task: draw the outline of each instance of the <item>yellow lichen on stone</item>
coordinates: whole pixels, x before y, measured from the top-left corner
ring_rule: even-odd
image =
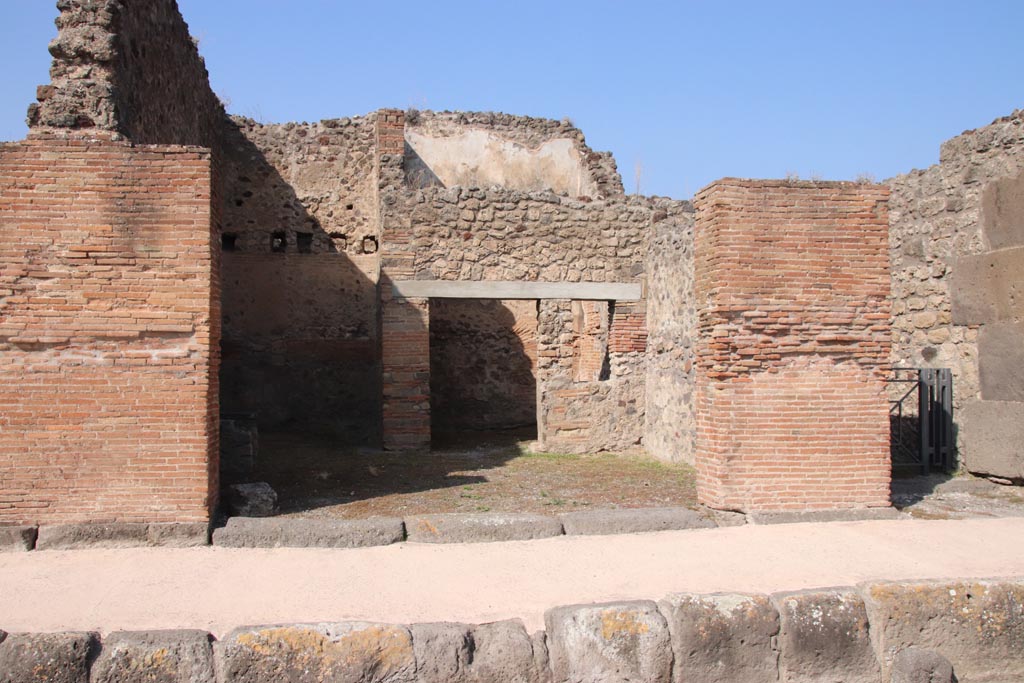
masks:
[[[263,630],[253,633],[240,634],[236,639],[238,643],[258,654],[266,656],[279,653],[282,649],[294,652],[310,652],[319,656],[327,656],[333,644],[322,634],[310,629],[281,627]]]
[[[603,639],[607,641],[621,635],[640,635],[650,631],[649,625],[639,620],[634,613],[613,610],[606,610],[601,613],[602,627],[601,631]]]

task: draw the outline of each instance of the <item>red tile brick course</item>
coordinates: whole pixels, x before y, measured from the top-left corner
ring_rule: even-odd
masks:
[[[220,315],[214,216],[209,153],[199,148],[131,145],[102,139],[42,137],[0,146],[0,523],[123,522],[205,522],[216,500],[218,403],[217,374]]]
[[[891,352],[886,187],[848,183],[796,183],[726,179],[708,187],[696,196],[696,293],[699,313],[697,453],[699,500],[714,507],[740,510],[801,509],[883,506],[889,505],[889,424],[884,382]]]

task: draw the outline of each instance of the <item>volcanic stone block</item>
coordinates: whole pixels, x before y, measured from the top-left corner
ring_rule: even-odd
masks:
[[[684,508],[648,508],[642,509],[591,510],[567,513],[560,516],[566,535],[579,535],[617,534],[686,529],[713,528],[717,526],[713,521],[695,511]]]
[[[535,653],[535,645],[520,621],[503,621],[476,626],[454,623],[437,623],[417,624],[410,627],[415,655],[418,679],[423,683],[483,683],[491,681],[500,681],[512,683],[541,683],[546,667],[541,666],[544,660]]]
[[[985,188],[982,199],[982,226],[983,232],[988,241],[990,248],[995,249],[1017,246],[1024,246],[1024,174],[988,183]]]
[[[276,492],[267,482],[252,482],[248,483],[229,485],[226,490],[226,504],[230,515],[244,517],[268,517],[276,514],[278,501]]]
[[[341,623],[258,627],[245,627],[234,630],[217,646],[225,683],[320,683],[324,681],[350,681],[364,683],[413,683],[416,679],[416,664],[411,634],[404,626],[356,622]]]
[[[972,473],[989,475],[1009,479],[1024,479],[1024,402],[974,401],[965,405],[960,413],[965,467]]]
[[[16,552],[29,551],[33,549],[36,541],[38,530],[36,526],[0,526],[0,552]]]
[[[557,518],[533,514],[496,513],[484,514],[464,514],[456,513],[423,515],[406,518],[405,523],[409,541],[428,543],[455,543],[527,540],[557,536],[563,533],[562,524]]]
[[[914,647],[909,647],[899,652],[895,657],[892,668],[890,683],[955,683],[952,665],[945,657],[935,651]]]
[[[881,670],[870,641],[867,615],[862,598],[854,590],[826,590],[779,594],[771,596],[780,616],[779,648],[780,652],[780,680],[784,683],[815,683],[828,680],[841,680],[845,683],[879,683],[881,676]]]
[[[149,683],[212,683],[216,681],[210,633],[190,629],[146,632],[114,632],[103,639],[101,652],[92,667],[92,683],[131,683],[137,681],[145,681]]]
[[[405,539],[405,528],[401,519],[378,517],[354,520],[318,520],[308,519],[231,517],[224,527],[215,530],[213,534],[213,545],[226,547],[272,548],[277,547],[320,547],[343,548],[378,546],[400,542]]]
[[[952,306],[952,323],[961,325],[989,323],[1024,318],[1024,247],[1014,247],[979,255],[962,256],[950,262],[949,282]]]
[[[624,683],[628,681],[641,681],[653,683],[668,683],[671,679],[672,653],[668,627],[654,602],[638,601],[597,605],[580,605],[555,608],[545,614],[551,669],[554,683],[586,681],[596,683]]]
[[[704,683],[776,683],[778,679],[777,652],[773,641],[780,631],[779,616],[767,595],[720,594],[704,595],[690,594],[672,594],[658,603],[666,616],[671,634],[674,657],[673,681],[700,681]]]
[[[994,581],[958,581],[960,582],[882,583],[866,585],[863,591],[876,650],[879,654],[884,674],[889,674],[900,651],[912,646],[935,650],[951,661],[958,677],[963,681],[1024,681],[1024,584]]]
[[[45,634],[9,634],[0,644],[0,683],[89,683],[89,659],[97,644],[97,634],[80,632]]]
[[[981,399],[991,401],[1024,401],[1024,323],[995,323],[983,326],[979,335],[978,346],[978,356],[981,390]]]
[[[157,523],[153,524],[139,523],[77,524],[45,525],[39,528],[36,544],[36,550],[57,550],[89,547],[106,548],[121,548],[147,546],[191,547],[208,544],[209,524],[202,523]]]
[[[900,511],[892,507],[875,507],[873,508],[856,508],[821,510],[793,511],[772,511],[752,512],[747,515],[749,523],[758,525],[800,523],[838,522],[849,521],[882,520],[900,519],[904,517]]]

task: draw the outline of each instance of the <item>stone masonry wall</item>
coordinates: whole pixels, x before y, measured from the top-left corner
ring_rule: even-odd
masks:
[[[705,188],[696,196],[695,289],[699,307],[697,447],[698,497],[704,503],[719,509],[756,510],[889,506],[889,421],[885,387],[891,348],[886,187],[848,183],[797,183],[725,179]]]
[[[523,683],[567,683],[571,681],[720,681],[724,682],[807,681],[881,682],[1019,681],[1024,675],[1024,661],[1019,655],[1024,639],[1024,582],[965,580],[938,582],[871,583],[855,586],[769,594],[671,594],[658,599],[554,607],[544,614],[545,629],[531,634],[519,618],[483,624],[447,623],[388,624],[352,621],[239,627],[215,639],[207,631],[191,630],[48,633],[6,633],[0,629],[0,667],[11,680],[85,681],[148,680],[234,683],[341,680],[356,683],[458,683],[472,681],[517,681]]]
[[[380,380],[376,285],[379,268],[373,116],[322,121],[310,124],[263,125],[236,117],[225,123],[223,172],[224,196],[224,322],[223,409],[256,413],[262,431],[301,431],[334,435],[351,444],[376,444],[379,440]]]
[[[206,522],[217,499],[217,376],[220,311],[216,217],[209,154],[197,148],[138,146],[96,139],[55,139],[39,134],[25,142],[0,145],[0,357],[0,523],[143,522]]]
[[[433,435],[452,434],[468,429],[501,429],[536,424],[537,301],[527,300],[508,300],[436,299],[431,301],[429,310],[431,418]]]
[[[224,114],[223,106],[210,88],[207,71],[174,0],[154,0],[131,2],[124,0],[59,0],[58,35],[49,45],[52,56],[51,84],[38,88],[38,102],[29,108],[28,121],[31,129],[97,129],[121,134],[138,143],[215,146]]]
[[[405,167],[407,178],[412,186],[421,187],[437,184],[487,187],[494,185],[525,191],[550,191],[573,197],[606,198],[624,195],[623,185],[611,153],[593,151],[586,143],[583,132],[566,119],[561,121],[491,112],[440,112],[409,110],[406,117]]]
[[[1019,325],[1024,319],[1024,247],[1024,205],[1020,199],[1024,158],[1024,112],[1016,112],[985,127],[965,133],[942,144],[939,165],[890,179],[890,233],[893,286],[894,363],[898,366],[951,368],[954,379],[954,409],[960,464],[969,471],[1010,479],[1024,479],[1024,460],[1019,445],[1024,435],[1018,427],[1024,423],[1024,397],[1019,394],[1024,356],[1024,342]]]
[[[693,207],[687,202],[669,202],[656,218],[646,256],[648,341],[646,361],[646,418],[644,434],[645,450],[654,457],[663,460],[693,463],[696,426],[695,366],[697,304],[693,290],[694,262],[693,229]]]

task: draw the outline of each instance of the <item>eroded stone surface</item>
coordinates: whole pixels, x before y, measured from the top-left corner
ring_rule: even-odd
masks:
[[[332,680],[366,683],[413,683],[416,679],[416,663],[411,634],[404,626],[355,622],[327,624],[251,627],[236,629],[218,644],[222,672],[227,682],[264,683],[319,683]]]
[[[424,683],[485,683],[491,681],[500,681],[512,683],[533,683],[543,681],[546,675],[546,660],[542,652],[538,657],[536,644],[519,621],[503,621],[474,626],[454,623],[417,624],[410,627],[416,658],[418,680]]]
[[[946,583],[885,583],[866,585],[862,591],[870,618],[872,635],[885,674],[889,673],[899,652],[912,646],[935,650],[951,661],[958,677],[963,681],[1003,681],[1024,680],[1024,659],[1019,654],[1024,651],[1024,586],[1018,583],[991,581],[963,581]]]
[[[773,683],[778,680],[778,654],[773,642],[779,631],[779,615],[767,596],[731,594],[698,595],[694,594],[673,594],[658,603],[668,622],[674,655],[673,681],[699,680],[708,683]]]
[[[541,515],[508,513],[466,514],[457,513],[413,516],[405,519],[408,541],[429,543],[480,542],[518,540],[527,540],[562,535],[562,523],[557,518]]]
[[[938,652],[915,647],[909,647],[899,652],[894,659],[890,680],[891,683],[956,683],[951,663]]]
[[[1024,479],[1024,403],[1003,401],[974,401],[966,405],[961,413],[962,434],[965,466],[972,473],[994,476],[1012,480]]]
[[[89,547],[106,548],[122,548],[143,546],[194,547],[208,544],[208,523],[110,523],[106,524],[69,524],[43,525],[39,529],[35,548],[39,550],[57,550]]]
[[[577,682],[610,683],[632,681],[667,683],[672,679],[672,651],[667,624],[654,602],[640,601],[594,605],[560,607],[549,611],[545,615],[551,669],[554,683]]]
[[[0,526],[0,552],[20,552],[32,550],[34,548],[38,531],[38,528],[34,526]]]
[[[861,596],[852,589],[775,594],[771,596],[780,616],[779,650],[780,680],[786,683],[815,683],[832,679],[841,680],[845,683],[880,683],[881,671],[871,644],[866,610]]]
[[[212,683],[216,681],[210,634],[204,631],[187,630],[135,632],[114,632],[103,639],[101,652],[92,667],[91,683],[128,683],[138,681],[149,683]]]
[[[979,336],[979,368],[982,399],[1000,401],[1024,401],[1024,323],[997,323],[983,326]]]
[[[231,517],[224,527],[216,529],[213,534],[213,544],[226,547],[270,548],[275,547],[332,547],[341,548],[386,545],[405,540],[405,531],[403,521],[397,518],[375,517],[353,520],[320,520],[308,519]]]
[[[273,488],[266,482],[253,482],[231,485],[227,489],[225,502],[231,515],[243,517],[266,517],[274,515],[277,511],[277,495]]]
[[[638,508],[640,509],[591,510],[567,513],[560,516],[566,535],[616,534],[660,531],[667,530],[713,528],[717,526],[714,521],[695,511],[684,508]]]
[[[96,634],[81,632],[44,634],[10,634],[0,642],[0,683],[89,683],[89,659],[96,646]]]

